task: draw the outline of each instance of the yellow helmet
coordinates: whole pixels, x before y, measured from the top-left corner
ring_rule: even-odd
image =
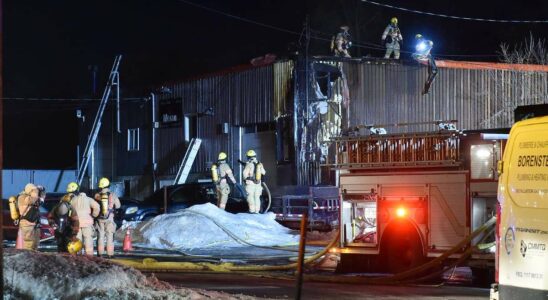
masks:
[[[422,35],[420,34],[416,34],[415,37],[417,39],[421,39],[422,37]]]
[[[33,183],[30,183],[26,184],[26,185],[24,189],[24,193],[28,195],[31,194],[32,191],[36,189],[37,189],[36,185],[32,184]]]
[[[77,183],[75,182],[70,182],[67,186],[66,192],[68,193],[72,193],[77,191],[79,187]]]
[[[253,150],[251,149],[247,151],[246,155],[248,158],[252,157],[256,157],[256,152]]]
[[[224,152],[220,152],[218,156],[218,160],[226,160],[227,158],[227,154]]]
[[[83,247],[82,243],[79,239],[75,238],[76,239],[68,243],[67,247],[67,251],[71,254],[75,254],[79,252],[82,248]]]
[[[108,178],[104,177],[100,179],[98,185],[99,188],[105,188],[110,186],[110,182]]]
[[[392,17],[394,18],[391,18],[390,22],[395,25],[398,23],[398,19],[396,17]]]

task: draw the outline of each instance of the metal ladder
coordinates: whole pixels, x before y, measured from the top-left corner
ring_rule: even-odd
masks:
[[[116,87],[118,121],[117,126],[118,132],[120,132],[119,103],[120,98],[119,81],[119,74],[118,70],[122,55],[117,55],[115,58],[105,90],[104,90],[102,98],[89,136],[79,166],[77,176],[77,182],[79,186],[81,184],[86,172],[90,157],[91,156],[102,124],[101,120],[109,99],[113,87]]]
[[[192,165],[193,164],[202,141],[201,139],[197,138],[193,138],[190,143],[188,147],[179,169],[175,178],[173,184],[181,184],[185,183],[187,179],[191,169]]]

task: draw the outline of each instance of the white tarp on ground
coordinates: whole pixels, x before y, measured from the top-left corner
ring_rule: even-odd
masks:
[[[118,265],[107,260],[95,257],[75,256],[39,252],[27,250],[4,249],[3,281],[4,285],[3,300],[22,299],[129,299],[248,299],[256,299],[257,298],[243,295],[232,295],[221,292],[176,288],[153,277],[147,277],[135,269]]]
[[[186,250],[190,249],[223,248],[230,248],[248,246],[230,236],[227,231],[244,241],[255,245],[266,246],[279,246],[296,245],[299,241],[299,236],[295,234],[289,229],[276,222],[274,213],[260,214],[250,214],[246,213],[234,214],[226,212],[211,204],[207,203],[202,205],[195,205],[183,211],[171,214],[160,215],[149,221],[138,224],[132,232],[133,243],[152,248]],[[118,231],[117,238],[122,240],[127,224]],[[225,230],[217,225],[221,225]]]

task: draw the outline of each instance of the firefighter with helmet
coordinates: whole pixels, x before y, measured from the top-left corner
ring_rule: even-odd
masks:
[[[335,56],[340,57],[345,57],[349,58],[351,57],[348,51],[352,44],[350,40],[349,27],[345,25],[340,27],[340,32],[335,35],[332,39],[331,44],[331,50]]]
[[[435,60],[430,53],[433,47],[433,42],[427,39],[420,34],[417,34],[415,37],[416,41],[415,52],[412,56],[414,59],[422,63],[428,62],[428,77],[423,88],[422,95],[428,94],[431,85],[437,75],[438,71]]]
[[[31,183],[28,183],[23,190],[17,197],[16,203],[17,209],[19,230],[23,240],[23,249],[36,250],[38,247],[40,239],[40,216],[39,207],[45,196],[45,189],[42,188]]]
[[[71,204],[72,198],[63,196],[59,203],[54,206],[48,215],[48,221],[50,225],[54,230],[54,235],[57,242],[57,248],[59,253],[69,252],[69,243],[79,241],[76,236],[78,235],[80,227],[79,220],[77,212]]]
[[[400,55],[400,44],[403,40],[400,30],[398,26],[398,19],[395,17],[393,17],[390,22],[385,29],[382,35],[382,40],[385,44],[386,50],[384,58],[388,60],[393,52],[394,54],[394,59],[399,59]]]
[[[266,174],[263,164],[258,161],[254,150],[248,150],[246,154],[248,160],[245,165],[243,172],[243,177],[245,180],[245,189],[247,193],[247,200],[249,208],[249,213],[260,213],[261,207],[261,202],[260,198],[263,189],[262,184],[262,176]]]
[[[98,186],[101,190],[95,195],[95,199],[99,204],[100,208],[100,212],[97,218],[98,236],[98,247],[97,252],[99,256],[103,256],[105,249],[105,239],[106,241],[106,251],[109,258],[112,258],[114,254],[114,234],[116,229],[116,225],[114,221],[114,214],[115,210],[121,207],[120,201],[116,194],[109,189],[110,185],[109,179],[104,177],[99,180]]]
[[[217,199],[217,206],[224,210],[230,193],[230,187],[228,183],[228,178],[233,184],[237,184],[230,166],[226,162],[227,158],[227,154],[224,152],[220,152],[218,156],[218,162],[211,167],[212,177],[213,180],[216,185]]]
[[[71,205],[77,213],[79,221],[79,229],[77,232],[77,237],[82,243],[84,247],[86,255],[91,256],[93,255],[94,218],[98,217],[100,210],[100,208],[98,203],[84,193],[79,191],[79,185],[75,182],[70,182],[67,186],[66,193],[61,200],[71,204]]]

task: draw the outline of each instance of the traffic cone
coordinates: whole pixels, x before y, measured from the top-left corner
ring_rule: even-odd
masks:
[[[18,232],[16,242],[15,248],[18,249],[24,249],[24,244],[22,232],[20,228],[19,227]]]
[[[126,234],[124,238],[123,245],[123,251],[126,252],[132,251],[133,249],[132,245],[130,228],[128,227],[126,231]]]

